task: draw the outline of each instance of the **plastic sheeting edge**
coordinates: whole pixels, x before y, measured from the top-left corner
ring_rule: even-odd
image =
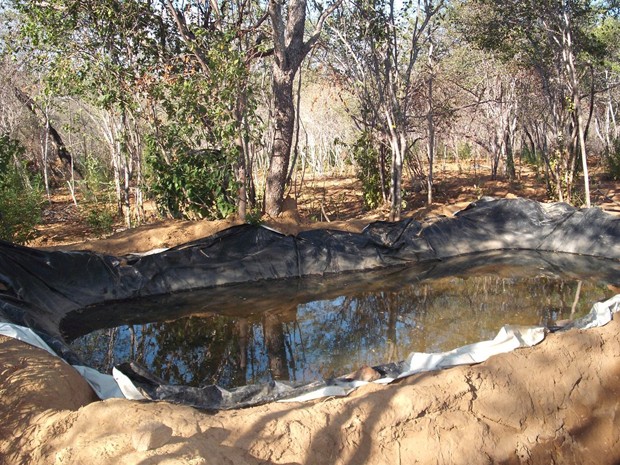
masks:
[[[450,351],[439,353],[411,353],[406,360],[408,370],[402,373],[396,378],[382,378],[371,383],[388,384],[397,379],[401,379],[419,373],[440,370],[462,365],[471,365],[480,363],[495,355],[510,352],[518,348],[531,347],[540,343],[545,339],[545,327],[520,327],[505,325],[500,330],[494,339],[475,343],[457,348]],[[572,329],[587,329],[603,326],[610,322],[614,313],[620,312],[620,293],[603,302],[595,303],[588,314],[574,322],[569,326],[561,330],[562,332]],[[279,400],[278,402],[301,402],[331,396],[345,396],[358,387],[372,382],[354,381],[348,384],[342,383],[337,386],[326,386],[311,392],[292,398]]]

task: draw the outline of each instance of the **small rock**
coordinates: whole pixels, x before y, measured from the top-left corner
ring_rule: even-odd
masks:
[[[348,381],[360,381],[371,382],[381,378],[381,374],[376,370],[368,366],[365,365],[356,371],[348,374],[341,378],[342,379]]]
[[[132,434],[132,443],[136,451],[146,451],[159,448],[167,443],[172,436],[172,429],[164,424],[159,422],[150,422],[141,426],[135,431]]]

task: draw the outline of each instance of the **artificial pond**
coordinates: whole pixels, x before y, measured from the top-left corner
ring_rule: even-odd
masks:
[[[240,225],[199,240],[151,254],[135,254],[117,257],[85,251],[43,251],[0,241],[0,323],[30,330],[53,351],[81,370],[94,388],[100,381],[111,387],[98,392],[158,400],[168,400],[210,409],[233,408],[289,397],[318,385],[362,365],[374,365],[386,381],[417,370],[398,361],[407,351],[434,351],[485,338],[504,324],[543,325],[552,330],[585,311],[589,306],[618,292],[620,271],[620,219],[596,208],[578,209],[562,203],[542,204],[531,200],[482,198],[451,218],[372,223],[361,233],[332,230],[310,230],[291,236],[257,225]],[[524,335],[510,331],[493,340],[503,347],[519,348]],[[83,367],[84,361],[105,371],[116,363],[114,379],[101,381],[98,373]],[[459,363],[478,363],[483,359],[460,356]],[[529,341],[534,344],[544,336],[538,329]],[[446,368],[432,355],[432,369]]]
[[[557,254],[493,252],[385,272],[359,273],[352,277],[334,277],[326,282],[316,279],[294,279],[281,283],[231,286],[220,290],[217,297],[210,291],[195,291],[93,307],[66,316],[60,326],[71,347],[88,365],[109,373],[115,365],[136,362],[167,383],[199,387],[213,383],[228,389],[249,384],[266,383],[274,380],[304,383],[340,377],[365,365],[372,366],[401,362],[412,352],[441,352],[493,337],[502,325],[544,326],[552,330],[588,313],[592,302],[607,299],[620,283],[620,267],[611,261]],[[571,272],[561,269],[569,259]]]

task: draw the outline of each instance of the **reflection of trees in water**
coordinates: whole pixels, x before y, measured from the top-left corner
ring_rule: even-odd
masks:
[[[285,323],[288,321],[295,321],[296,317],[296,307],[284,311],[264,312],[262,319],[263,335],[265,351],[268,361],[269,373],[272,379],[283,380],[290,380],[289,369],[289,360],[293,366],[295,357],[287,357],[287,346],[286,342],[291,336],[285,333],[289,333],[289,327]],[[290,348],[290,341],[288,345]]]
[[[155,343],[156,351],[150,364],[159,376],[173,382],[194,385],[210,384],[220,379],[233,380],[240,377],[238,370],[239,365],[238,332],[233,320],[220,316],[207,319],[192,317],[171,322],[148,325],[145,331],[147,337],[152,337]]]
[[[452,277],[403,285],[399,291],[369,292],[275,310],[245,318],[224,316],[188,317],[177,320],[102,330],[75,341],[74,347],[81,344],[80,353],[90,353],[90,364],[108,371],[112,365],[133,359],[169,382],[197,386],[214,383],[229,387],[275,379],[301,381],[341,375],[365,364],[374,365],[404,359],[411,351],[442,351],[494,336],[503,324],[547,324],[561,318],[569,318],[578,295],[582,303],[577,315],[587,310],[592,302],[606,298],[604,288],[590,283],[566,282],[545,277],[514,279],[496,276],[462,278]]]

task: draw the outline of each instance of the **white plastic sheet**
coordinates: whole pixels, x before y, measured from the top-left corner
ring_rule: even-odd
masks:
[[[142,400],[146,399],[144,395],[139,391],[129,378],[120,371],[113,367],[112,375],[124,397],[130,400]]]
[[[612,318],[614,313],[620,312],[620,294],[618,294],[604,302],[598,302],[594,304],[591,310],[588,314],[569,325],[566,329],[570,329],[574,328],[581,329],[587,329],[595,327],[603,326],[609,322]]]
[[[125,397],[123,392],[113,377],[109,375],[103,374],[96,370],[90,367],[78,365],[72,365],[86,380],[100,399],[119,398]]]
[[[530,347],[537,344],[545,338],[545,327],[535,327],[519,328],[505,325],[498,333],[494,339],[480,342],[460,347],[451,351],[440,353],[411,353],[406,362],[408,369],[400,374],[399,378],[406,377],[420,372],[436,370],[453,366],[481,363],[494,355],[508,352],[521,347]]]
[[[9,337],[16,339],[42,349],[57,357],[57,355],[36,333],[29,328],[10,323],[0,323],[0,334]]]

